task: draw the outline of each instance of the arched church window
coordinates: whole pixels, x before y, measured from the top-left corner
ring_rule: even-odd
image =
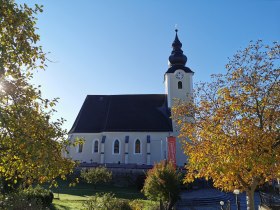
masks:
[[[135,142],[135,154],[137,154],[141,153],[141,143],[139,139],[138,138]]]
[[[115,140],[114,145],[114,146],[113,150],[114,154],[119,154],[120,152],[120,145],[119,140]]]
[[[179,81],[178,84],[178,89],[182,89],[182,81]]]
[[[78,146],[78,153],[82,153],[83,148],[83,144],[81,143],[79,143]]]
[[[98,143],[99,144],[98,140],[95,140],[94,142],[94,146],[93,151],[94,153],[98,153],[98,145],[99,147]]]

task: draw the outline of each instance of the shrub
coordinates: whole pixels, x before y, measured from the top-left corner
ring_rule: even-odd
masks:
[[[29,188],[25,189],[19,193],[23,196],[26,197],[26,198],[28,201],[33,200],[39,200],[42,204],[44,206],[50,206],[52,202],[54,197],[53,193],[49,190],[45,189],[42,187],[38,185],[34,188],[31,185]]]
[[[88,210],[132,210],[130,206],[129,205],[128,201],[116,198],[114,194],[110,193],[105,193],[103,194],[96,194],[95,196],[91,196],[89,200],[88,200],[83,203],[83,207],[84,207]]]
[[[82,178],[88,183],[90,183],[96,185],[102,183],[106,183],[111,181],[112,179],[112,172],[107,169],[108,168],[102,167],[96,167],[98,168],[84,169],[81,172],[81,178]]]
[[[130,202],[130,207],[131,205],[132,210],[143,210],[144,208],[144,204],[145,203],[141,202],[141,200],[134,200]]]
[[[137,200],[134,200],[130,202],[129,203],[129,204],[132,209],[133,210],[159,210],[159,205],[155,202],[147,200],[141,200],[135,199]]]
[[[37,198],[27,199],[24,195],[17,193],[11,193],[11,194],[3,196],[0,197],[0,209],[7,210],[5,209],[12,210],[40,210],[44,209],[41,200],[35,199]]]
[[[172,209],[175,204],[179,198],[181,181],[181,174],[176,171],[176,169],[171,162],[161,161],[161,162],[155,165],[154,165],[153,169],[149,170],[142,191],[146,197],[147,196],[151,200],[163,202],[165,204],[165,208],[169,210]]]

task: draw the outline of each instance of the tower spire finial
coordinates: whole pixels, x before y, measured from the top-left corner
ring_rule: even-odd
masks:
[[[175,31],[177,35],[178,29],[178,24],[175,24]]]

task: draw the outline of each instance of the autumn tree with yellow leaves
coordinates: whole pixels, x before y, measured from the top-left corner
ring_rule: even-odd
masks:
[[[188,163],[186,167],[188,172],[185,178],[185,182],[191,182],[196,178],[201,178],[212,179],[215,187],[232,192],[235,188],[246,192],[248,203],[248,209],[254,209],[254,192],[256,188],[266,182],[280,177],[280,56],[280,45],[276,42],[269,46],[260,41],[254,42],[250,42],[249,46],[243,50],[238,51],[229,62],[226,66],[228,72],[223,75],[213,75],[212,82],[199,84],[194,93],[194,97],[191,103],[184,102],[180,103],[172,109],[174,119],[180,128],[180,136],[184,142],[184,149],[185,153],[188,157]]]
[[[19,5],[11,0],[0,0],[0,185],[2,182],[2,188],[8,185],[14,185],[20,182],[28,185],[35,182],[40,183],[53,180],[58,176],[63,177],[73,169],[74,162],[62,157],[62,151],[67,148],[68,143],[64,138],[66,132],[61,128],[64,119],[52,120],[54,109],[57,99],[50,100],[43,98],[39,87],[36,87],[30,83],[32,77],[35,70],[46,68],[46,55],[38,43],[41,37],[37,34],[36,21],[36,14],[42,12],[42,7],[37,5],[31,8],[26,5]]]

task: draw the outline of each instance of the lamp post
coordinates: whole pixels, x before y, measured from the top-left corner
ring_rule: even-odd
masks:
[[[241,192],[237,189],[236,189],[232,192],[235,194],[236,200],[236,204],[237,210],[240,210],[240,202],[238,196],[240,193]]]
[[[221,209],[222,210],[231,210],[230,200],[228,200],[226,206],[224,201],[220,201]]]
[[[224,207],[224,201],[220,201],[221,209],[222,210],[224,210],[223,205]]]

